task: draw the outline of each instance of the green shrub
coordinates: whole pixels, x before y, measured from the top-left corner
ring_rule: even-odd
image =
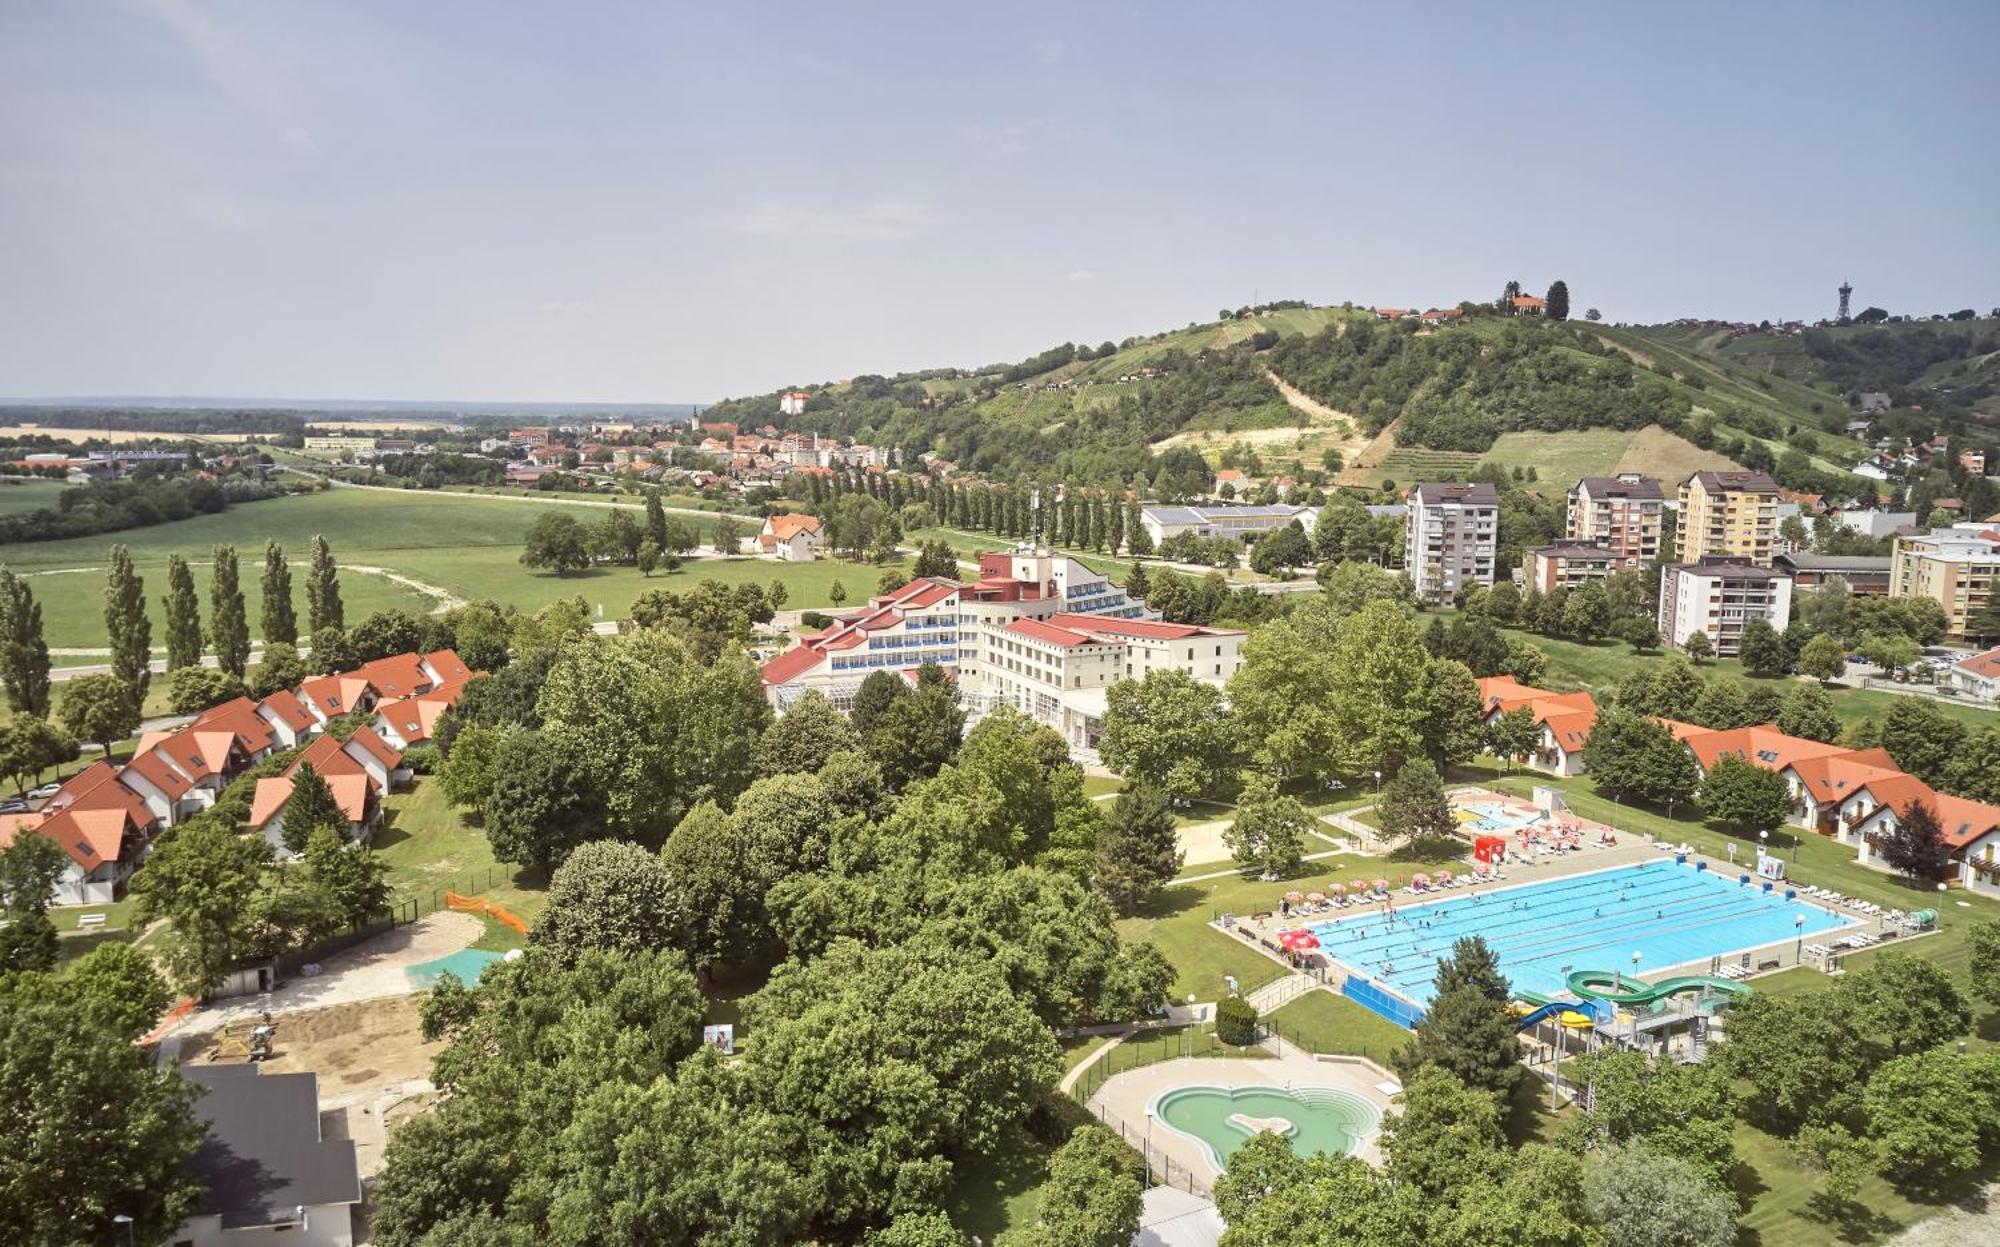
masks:
[[[403,763],[414,775],[425,776],[433,774],[440,760],[438,749],[434,744],[414,744],[402,752]]]
[[[1241,996],[1229,996],[1219,1002],[1216,1012],[1216,1035],[1222,1042],[1237,1046],[1243,1046],[1256,1042],[1259,1011]]]

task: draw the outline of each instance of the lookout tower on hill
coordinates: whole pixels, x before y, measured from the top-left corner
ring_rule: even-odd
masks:
[[[1850,283],[1844,281],[1838,289],[1839,301],[1837,319],[1839,323],[1847,323],[1850,319],[1850,306],[1852,287]]]

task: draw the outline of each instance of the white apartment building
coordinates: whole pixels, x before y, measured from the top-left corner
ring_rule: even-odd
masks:
[[[926,662],[945,668],[957,679],[962,703],[976,715],[1005,704],[1061,732],[1073,749],[1089,749],[1102,727],[1105,688],[1118,680],[1172,667],[1219,686],[1240,667],[1243,632],[1161,623],[1106,578],[1073,559],[1026,547],[1016,551],[981,554],[979,579],[966,583],[936,579],[917,579],[801,641],[761,669],[767,694],[780,713],[806,691],[819,690],[841,709],[849,709],[862,681],[877,670],[894,670],[911,679]]]
[[[1406,529],[1405,565],[1419,600],[1430,602],[1449,601],[1460,587],[1472,584],[1493,585],[1497,555],[1498,498],[1493,484],[1483,483],[1421,483],[1410,493]]]
[[[1256,537],[1296,521],[1310,534],[1317,516],[1316,508],[1282,504],[1271,506],[1146,506],[1141,509],[1141,522],[1156,546],[1167,539],[1187,532],[1202,537],[1222,536],[1240,540]]]
[[[1752,563],[1747,556],[1708,556],[1689,563],[1663,566],[1659,598],[1658,628],[1665,641],[1680,649],[1695,632],[1705,633],[1719,657],[1738,654],[1744,627],[1751,619],[1763,619],[1780,634],[1788,627],[1793,584],[1791,578],[1771,568]]]

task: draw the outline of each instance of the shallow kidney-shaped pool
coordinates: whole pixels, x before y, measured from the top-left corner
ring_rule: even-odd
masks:
[[[1379,1112],[1373,1105],[1345,1090],[1329,1086],[1219,1088],[1211,1086],[1188,1086],[1164,1092],[1152,1103],[1153,1112],[1163,1124],[1200,1142],[1217,1171],[1225,1169],[1229,1157],[1257,1131],[1270,1131],[1288,1136],[1299,1155],[1352,1153],[1379,1125]]]

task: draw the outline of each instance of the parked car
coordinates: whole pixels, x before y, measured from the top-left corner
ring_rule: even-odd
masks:
[[[43,785],[32,790],[29,794],[31,798],[45,800],[54,796],[61,790],[61,784],[57,782]]]
[[[0,815],[28,812],[31,808],[27,800],[20,798],[13,798],[0,801]]]

